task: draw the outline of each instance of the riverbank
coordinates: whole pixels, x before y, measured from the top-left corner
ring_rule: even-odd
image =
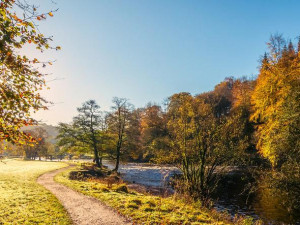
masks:
[[[72,189],[89,196],[91,196],[100,200],[109,206],[114,208],[123,215],[131,218],[135,223],[152,224],[252,224],[250,219],[247,220],[243,218],[232,221],[229,215],[225,213],[221,213],[215,210],[210,210],[201,206],[200,202],[195,202],[186,198],[185,199],[180,196],[175,195],[167,197],[154,196],[149,194],[140,193],[129,188],[124,184],[114,184],[111,189],[107,188],[107,184],[95,179],[83,180],[70,180],[69,177],[70,172],[78,170],[80,168],[72,168],[55,176],[55,181],[65,185]]]
[[[255,167],[239,168],[241,167],[228,167],[225,174],[221,178],[218,187],[213,194],[214,207],[219,211],[227,211],[233,217],[237,215],[254,218],[254,220],[262,220],[266,224],[300,224],[299,211],[299,194],[296,190],[288,189],[284,190],[284,185],[276,186],[272,177],[268,169],[259,170]],[[120,165],[120,172],[122,178],[130,183],[130,187],[143,193],[150,193],[154,195],[161,195],[166,196],[166,191],[171,194],[173,190],[167,185],[171,177],[180,173],[178,168],[166,165],[149,164],[139,163],[125,163]],[[112,169],[114,167],[113,162],[104,160],[105,165]]]

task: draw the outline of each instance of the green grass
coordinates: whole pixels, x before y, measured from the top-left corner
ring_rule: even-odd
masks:
[[[199,203],[183,201],[174,197],[163,198],[155,196],[146,195],[129,190],[129,192],[118,192],[119,186],[115,184],[111,190],[106,188],[108,185],[94,181],[87,181],[69,180],[69,171],[78,169],[79,168],[74,168],[57,175],[55,178],[56,181],[65,185],[86,195],[92,196],[100,200],[110,206],[116,209],[119,213],[132,218],[135,223],[150,224],[194,224],[192,225],[201,224],[230,224],[229,222],[225,222],[224,218],[219,213],[211,211],[201,207]]]
[[[45,224],[71,224],[69,217],[63,207],[53,195],[43,187],[36,183],[36,180],[38,176],[48,171],[61,168],[67,166],[66,164],[57,162],[21,161],[23,160],[5,160],[4,163],[0,161],[0,224]]]

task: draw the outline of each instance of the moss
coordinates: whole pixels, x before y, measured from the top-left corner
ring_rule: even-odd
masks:
[[[136,204],[139,205],[143,204],[141,203],[143,202],[139,199],[134,199],[130,201],[134,203]]]
[[[155,201],[151,200],[153,201],[147,201],[146,203],[151,207],[155,207],[156,205]]]
[[[145,210],[143,211],[148,212],[153,212],[155,210],[152,208],[147,207],[143,209]]]
[[[128,205],[127,203],[127,208],[137,209],[140,207],[138,205],[133,203],[129,203]]]
[[[160,207],[160,211],[165,212],[167,213],[172,211],[172,209],[168,206],[170,205],[164,205]]]

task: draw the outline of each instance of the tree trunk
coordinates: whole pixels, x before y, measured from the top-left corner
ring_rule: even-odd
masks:
[[[101,164],[99,159],[97,147],[95,145],[94,148],[94,158],[96,163],[99,168],[101,168]]]
[[[119,167],[120,159],[120,148],[121,148],[118,144],[117,149],[116,154],[117,152],[116,159],[116,165],[114,171],[118,171]]]
[[[25,158],[27,159],[31,159],[31,156],[28,150],[25,150]]]

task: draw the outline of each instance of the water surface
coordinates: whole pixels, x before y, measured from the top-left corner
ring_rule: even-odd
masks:
[[[272,190],[266,184],[267,180],[259,180],[259,186],[255,187],[253,193],[246,191],[246,185],[248,184],[249,180],[244,177],[238,176],[234,176],[230,178],[225,178],[226,182],[220,185],[218,192],[214,197],[217,203],[215,207],[220,210],[227,210],[231,215],[238,214],[247,216],[251,216],[257,219],[262,219],[267,224],[300,224],[300,217],[299,213],[295,212],[282,203],[284,202],[288,202],[286,195],[277,190]],[[167,184],[171,177],[175,174],[181,173],[177,167],[151,165],[140,163],[128,163],[126,164],[121,164],[119,172],[124,180],[129,182],[143,185],[152,188],[170,188]],[[104,164],[113,170],[114,166],[112,162],[104,160]]]

